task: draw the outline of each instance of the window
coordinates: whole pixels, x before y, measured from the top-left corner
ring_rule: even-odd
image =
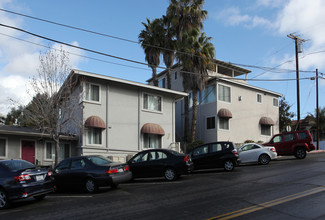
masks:
[[[71,164],[71,169],[81,169],[87,166],[86,165],[86,164],[84,160],[82,159],[76,159],[78,160],[73,160]]]
[[[223,151],[222,150],[222,145],[219,143],[214,143],[216,144],[212,144],[211,147],[211,152]]]
[[[163,78],[158,81],[158,86],[162,88],[166,88],[166,78]]]
[[[176,70],[175,75],[175,80],[177,80],[178,75],[176,74],[178,74]]]
[[[45,159],[50,160],[52,160],[55,154],[55,148],[54,144],[50,142],[46,142],[46,150],[45,155],[46,153]]]
[[[257,94],[257,101],[258,103],[262,103],[262,95],[261,94]]]
[[[219,129],[228,130],[229,130],[229,118],[225,118],[221,117],[219,119]]]
[[[143,99],[143,109],[151,111],[155,111],[160,112],[162,111],[162,97],[160,96],[145,94],[144,92]]]
[[[206,128],[209,129],[215,129],[215,117],[208,117],[206,121]]]
[[[147,161],[149,153],[148,152],[146,153],[141,153],[136,156],[132,161],[132,163],[136,163],[143,162]]]
[[[280,136],[275,136],[272,141],[273,143],[277,143],[282,142],[282,136],[278,135]]]
[[[277,98],[273,98],[273,105],[274,107],[278,107],[279,106],[279,102]]]
[[[100,128],[89,128],[88,131],[88,144],[94,144],[101,145],[102,143],[102,129]]]
[[[100,98],[99,100],[99,96],[100,86],[99,85],[89,84],[91,83],[86,83],[85,86],[85,100],[90,101],[99,102]]]
[[[164,152],[158,151],[152,151],[154,152],[150,152],[149,159],[152,160],[157,160],[166,159],[167,157],[167,156]]]
[[[201,93],[201,103],[204,104],[214,102],[216,101],[216,87],[213,85],[206,87]]]
[[[6,139],[2,138],[0,140],[0,157],[6,157]]]
[[[161,148],[162,143],[161,142],[161,135],[151,134],[144,133],[143,135],[144,139],[144,148],[155,148],[153,149]]]
[[[271,126],[269,125],[265,125],[261,124],[261,133],[262,135],[271,136]]]
[[[70,160],[66,160],[64,161],[63,161],[57,166],[55,171],[58,172],[62,170],[66,170],[70,168]]]
[[[284,141],[291,141],[296,140],[296,137],[294,133],[288,133],[290,134],[285,134],[284,137]]]
[[[299,139],[308,139],[308,134],[305,132],[299,132],[298,135]]]
[[[222,85],[219,85],[218,88],[218,100],[227,102],[231,102],[231,92],[230,87]]]
[[[194,156],[206,154],[208,153],[208,145],[206,145],[195,149],[193,152],[193,154]]]

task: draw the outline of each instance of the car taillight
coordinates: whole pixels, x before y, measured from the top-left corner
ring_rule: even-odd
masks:
[[[130,170],[129,166],[125,166],[124,169],[124,171],[126,171]]]
[[[104,173],[110,174],[114,173],[118,173],[118,169],[111,169],[109,170],[108,170]]]
[[[275,148],[273,147],[269,149],[271,150],[269,151],[276,152]]]
[[[233,152],[232,153],[237,156],[238,156],[238,153],[236,149],[235,149],[231,151]]]
[[[184,161],[187,162],[188,162],[190,158],[189,159],[189,155],[187,155],[184,157]]]
[[[27,174],[21,174],[21,175],[14,177],[14,179],[20,182],[28,180],[31,180],[31,177]]]
[[[52,171],[48,171],[47,176],[52,176],[53,172]]]

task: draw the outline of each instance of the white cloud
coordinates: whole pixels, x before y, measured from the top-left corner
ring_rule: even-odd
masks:
[[[33,76],[37,74],[37,69],[39,66],[39,52],[48,49],[35,45],[36,44],[48,45],[39,39],[8,28],[0,27],[0,94],[1,92],[0,101],[0,113],[6,115],[11,108],[18,105],[26,105],[32,98],[27,92],[27,88],[30,84],[29,79]],[[1,23],[20,28],[26,25],[22,19],[23,18],[12,17],[8,14],[1,12],[0,17]],[[10,0],[0,0],[0,8],[16,8],[20,6]],[[82,60],[80,57],[71,54],[69,57],[71,67],[76,68]],[[77,49],[66,46],[62,48],[72,54],[83,55],[83,52]],[[60,49],[60,45],[55,44],[51,47],[55,49]],[[75,41],[71,43],[77,47],[79,43]],[[34,45],[25,41],[29,41],[35,43]],[[14,99],[14,102],[9,101]]]
[[[219,19],[225,22],[226,25],[234,26],[238,26],[242,25],[247,28],[254,28],[259,26],[264,27],[271,27],[273,26],[272,22],[271,22],[265,18],[255,15],[254,16],[246,14],[242,14],[242,13],[239,8],[233,7],[232,8],[228,8],[223,10],[216,15],[215,18],[219,20]]]

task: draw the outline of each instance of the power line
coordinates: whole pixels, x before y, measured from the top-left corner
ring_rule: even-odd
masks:
[[[84,58],[98,61],[121,66],[128,67],[136,69],[144,70],[149,71],[148,69],[133,66],[117,63],[108,61],[91,57],[78,54],[77,54],[70,52],[66,52],[72,55],[77,56]],[[52,50],[57,50],[58,52],[58,49],[52,48],[49,46],[48,46],[33,42],[19,38],[9,35],[2,33],[0,33],[0,35],[1,35],[15,39],[21,41],[32,44],[38,46],[46,48]]]
[[[46,37],[36,34],[35,34],[19,28],[7,25],[1,24],[0,22],[0,26],[1,26],[23,32],[30,35],[40,38],[57,43],[71,47],[89,52],[101,55],[106,56],[113,58],[118,59],[125,61],[147,66],[148,64],[133,60],[120,57],[93,50],[77,46],[73,45],[60,41]],[[255,81],[285,81],[296,80],[294,79],[277,79],[273,80],[267,79],[237,79],[237,78],[233,80]],[[182,71],[180,72],[192,74],[197,74],[193,72]],[[230,79],[226,77],[217,77],[220,79],[224,78],[225,79]],[[159,66],[156,67],[158,68],[167,69],[167,68]],[[299,78],[302,79],[311,79],[309,78]]]
[[[68,25],[52,21],[45,19],[32,16],[12,11],[1,8],[0,7],[0,11],[1,11],[21,16],[40,21],[68,28],[72,29],[89,33],[98,35],[115,39],[128,42],[137,44],[139,45],[140,43],[136,41],[110,35],[82,28],[70,25]],[[254,65],[249,65],[233,63],[229,62],[229,63],[234,65],[252,68],[261,69],[265,70],[269,73],[272,69],[273,71],[271,72],[277,72],[275,68],[258,66]],[[153,45],[147,44],[142,44],[144,45],[153,47],[158,48],[163,50],[174,51],[170,49]],[[277,69],[279,73],[284,72],[288,72],[288,71],[292,72],[295,70]],[[186,52],[175,51],[176,52],[183,54],[192,56],[192,54],[184,53]],[[167,68],[159,67],[157,68],[161,68],[165,69]],[[201,57],[202,59],[201,55],[196,57]],[[307,72],[309,72],[310,71],[305,71]],[[300,71],[303,72],[305,72],[304,71]],[[265,73],[261,74],[262,75]]]

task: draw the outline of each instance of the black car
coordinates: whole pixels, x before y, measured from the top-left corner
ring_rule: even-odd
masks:
[[[193,168],[193,164],[189,155],[182,154],[172,150],[166,149],[151,149],[149,150],[145,150],[138,153],[134,156],[128,161],[129,166],[134,178],[155,177],[165,177],[166,180],[171,181],[177,179],[180,175],[185,174],[191,172]]]
[[[238,165],[240,161],[239,160],[238,153],[234,146],[232,142],[216,142],[202,145],[195,148],[189,153],[191,157],[194,164],[194,169],[196,170],[200,169],[219,168],[223,168],[227,171],[233,171],[234,167]]]
[[[60,162],[54,169],[53,175],[55,179],[55,183],[58,189],[66,187],[71,187],[80,186],[84,188],[87,192],[92,193],[97,192],[100,186],[110,186],[115,189],[119,184],[131,180],[132,176],[131,172],[129,170],[129,166],[126,164],[114,162],[106,157],[100,156],[80,156],[78,157],[74,157],[68,158]]]
[[[52,172],[44,168],[38,168],[33,164],[27,161],[18,159],[16,160],[1,160],[0,163],[0,209],[4,209],[9,205],[11,201],[21,199],[32,197],[38,200],[42,199],[49,193],[53,192],[54,188],[54,184],[52,176]]]

